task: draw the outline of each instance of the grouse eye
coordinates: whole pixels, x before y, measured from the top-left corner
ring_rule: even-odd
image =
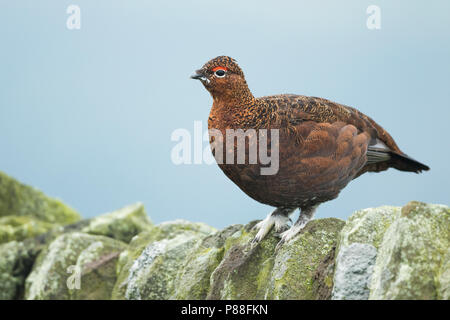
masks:
[[[225,70],[221,69],[217,70],[216,69],[215,74],[216,76],[222,78],[220,77],[224,77],[226,73]]]

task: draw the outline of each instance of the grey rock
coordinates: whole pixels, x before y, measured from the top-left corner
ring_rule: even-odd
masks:
[[[377,254],[377,250],[373,245],[358,243],[352,243],[352,245],[341,247],[337,259],[332,296],[332,300],[368,300],[370,292],[369,287],[371,277]]]

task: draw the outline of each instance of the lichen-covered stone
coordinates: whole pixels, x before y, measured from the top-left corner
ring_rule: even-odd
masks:
[[[401,208],[392,206],[383,206],[375,208],[370,208],[357,211],[350,216],[340,234],[338,243],[340,248],[351,245],[353,243],[359,243],[368,244],[378,248],[388,227],[401,215]]]
[[[447,252],[443,258],[443,262],[440,269],[438,273],[437,282],[437,295],[438,299],[446,300],[450,300],[450,247],[447,251]]]
[[[171,299],[206,299],[209,290],[210,278],[212,273],[222,260],[225,250],[224,246],[227,239],[242,228],[242,225],[232,225],[220,231],[205,237],[193,251],[187,256],[186,261],[179,271],[177,277],[175,287],[175,292]]]
[[[52,201],[34,189],[19,184],[7,176],[0,174],[0,299],[254,299],[450,299],[450,209],[446,206],[411,202],[402,208],[387,206],[357,211],[345,222],[333,218],[313,220],[292,240],[276,251],[275,247],[279,240],[273,230],[257,245],[253,244],[255,221],[245,225],[233,225],[219,231],[205,224],[179,220],[153,225],[140,203],[94,218],[69,224],[54,217],[61,208],[54,211],[48,203]],[[30,205],[15,193],[24,190],[21,194],[33,199]],[[12,191],[13,204],[5,200],[5,190]],[[12,215],[5,215],[6,207],[11,208]]]
[[[416,202],[411,202],[401,209],[401,216],[394,221],[386,231],[379,249],[370,286],[370,299],[442,299],[448,296],[448,288],[450,284],[448,274],[441,267],[449,265],[450,231],[450,208],[443,205],[435,205]]]
[[[334,246],[327,256],[322,260],[318,267],[313,279],[313,286],[312,288],[315,293],[315,298],[318,300],[330,300],[332,295],[333,284],[333,280],[335,268],[336,252],[336,246]]]
[[[125,243],[108,237],[92,235],[76,232],[72,232],[58,237],[45,249],[39,254],[32,271],[26,280],[25,292],[25,299],[109,299],[116,279],[115,267],[118,256],[126,247]]]
[[[34,258],[25,245],[21,242],[11,241],[0,246],[0,300],[5,300],[20,299],[22,294],[25,278],[31,267]]]
[[[173,238],[181,233],[180,232],[196,233],[205,235],[209,235],[212,233],[217,231],[216,229],[204,223],[194,222],[187,221],[182,219],[175,220],[161,223],[154,228],[150,231],[154,238],[160,240],[162,239]]]
[[[322,293],[317,290],[321,287],[327,287],[331,292],[332,284],[331,272],[323,274],[327,277],[321,278],[316,277],[322,263],[333,250],[336,245],[338,235],[344,225],[344,221],[333,218],[311,220],[302,232],[276,254],[273,269],[270,276],[270,286],[264,298],[271,299],[318,299]]]
[[[268,234],[258,245],[252,245],[251,241],[254,237],[257,231],[252,228],[258,221],[253,221],[235,232],[225,241],[224,248],[224,257],[218,266],[211,275],[211,285],[206,299],[255,299],[264,295],[267,284],[267,279],[261,274],[265,274],[272,269],[274,250],[278,239],[273,236],[273,231]],[[246,280],[242,281],[244,277]]]
[[[450,276],[448,269],[450,254],[450,211],[447,206],[427,204],[413,201],[402,207],[384,207],[361,210],[352,215],[348,220],[340,235],[334,280],[333,299],[449,299]]]
[[[143,231],[148,230],[153,226],[148,216],[142,203],[137,203],[132,205],[131,205],[110,213],[104,214],[90,220],[89,225],[82,229],[82,232],[98,235],[102,235],[126,242],[128,243],[134,236]]]
[[[203,223],[194,223],[183,220],[176,220],[159,224],[139,234],[132,239],[128,248],[121,253],[117,266],[118,279],[113,290],[112,295],[112,299],[166,299],[173,295],[175,288],[173,283],[180,268],[184,262],[184,259],[191,249],[195,247],[200,239],[216,231],[217,230]],[[160,279],[166,279],[165,285],[169,286],[169,288],[161,288],[155,285],[153,289],[148,289],[148,283],[155,283],[156,280],[149,274],[149,270],[159,270],[160,275]],[[144,265],[147,266],[140,271],[136,266]],[[150,263],[154,257],[155,263]]]
[[[0,217],[5,216],[28,216],[44,222],[53,223],[63,225],[72,223],[77,221],[81,218],[76,211],[59,201],[48,197],[38,190],[23,184],[5,174],[0,171]]]
[[[271,231],[265,239],[256,246],[251,243],[256,231],[251,229],[255,222],[249,224],[234,234],[226,241],[224,258],[211,276],[211,286],[208,299],[316,299],[318,295],[317,287],[314,283],[321,262],[330,254],[336,243],[337,236],[344,223],[336,218],[312,220],[299,235],[289,243],[284,244],[278,252],[274,250],[279,240]]]
[[[11,241],[0,245],[0,300],[5,299],[23,299],[24,295],[25,280],[31,271],[31,269],[38,255],[47,245],[50,242],[63,232],[67,227],[58,227],[56,228],[52,228],[49,232],[30,238],[28,238],[20,242],[16,241]]]
[[[55,227],[55,225],[47,222],[41,221],[32,217],[24,216],[5,216],[0,218],[0,244],[6,242],[15,240],[19,241],[42,234],[50,230]]]
[[[138,300],[143,300],[167,299],[171,297],[175,289],[175,281],[179,268],[190,251],[200,239],[198,235],[189,234],[183,233],[170,240],[166,239],[154,242],[147,246],[138,258],[134,262],[130,269],[125,294],[125,299]]]
[[[383,206],[376,208],[372,208],[356,211],[347,221],[339,236],[336,261],[332,299],[343,300],[353,300],[368,299],[370,292],[369,287],[374,266],[377,255],[377,249],[380,245],[387,229],[395,220],[401,216],[401,207]]]
[[[22,222],[25,226],[31,221],[30,229],[24,228],[27,232],[19,231],[11,232],[12,228],[7,232],[15,235],[14,238],[26,238],[21,241],[10,241],[0,245],[0,300],[15,299],[23,299],[24,295],[25,279],[29,274],[37,256],[49,243],[62,234],[79,231],[85,227],[89,222],[89,220],[82,220],[70,225],[60,226],[43,222],[38,222],[37,226],[42,223],[42,228],[36,227],[34,218],[28,217],[14,217],[12,225],[14,226],[18,225],[18,230],[22,230]],[[2,217],[1,220],[5,218],[9,220],[12,217]],[[46,231],[47,227],[51,229]]]

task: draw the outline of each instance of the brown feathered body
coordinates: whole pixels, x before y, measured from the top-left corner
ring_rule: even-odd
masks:
[[[366,172],[379,172],[392,167],[400,170],[418,172],[429,168],[410,158],[400,150],[394,140],[383,128],[370,118],[353,108],[321,98],[287,94],[255,98],[249,90],[242,71],[232,58],[221,56],[210,61],[201,69],[196,72],[203,77],[203,83],[214,99],[208,122],[209,129],[219,129],[225,138],[227,129],[253,129],[257,132],[261,129],[279,129],[279,171],[273,175],[261,175],[262,163],[252,164],[248,163],[251,138],[246,141],[246,162],[242,164],[218,164],[224,173],[241,189],[248,195],[259,202],[277,207],[300,208],[308,208],[337,197],[339,193],[350,181]],[[222,78],[214,77],[214,71],[218,68],[223,68],[228,73]],[[237,153],[237,144],[232,148],[225,149],[223,159],[227,152]],[[271,141],[270,136],[267,145],[270,153]]]

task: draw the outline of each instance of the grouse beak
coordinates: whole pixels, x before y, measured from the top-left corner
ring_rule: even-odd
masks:
[[[199,80],[203,77],[204,77],[199,71],[198,69],[197,71],[193,73],[190,77],[192,79]]]
[[[203,74],[201,70],[198,70],[190,76],[191,79],[200,80],[202,82],[204,82],[209,83],[209,79]]]

